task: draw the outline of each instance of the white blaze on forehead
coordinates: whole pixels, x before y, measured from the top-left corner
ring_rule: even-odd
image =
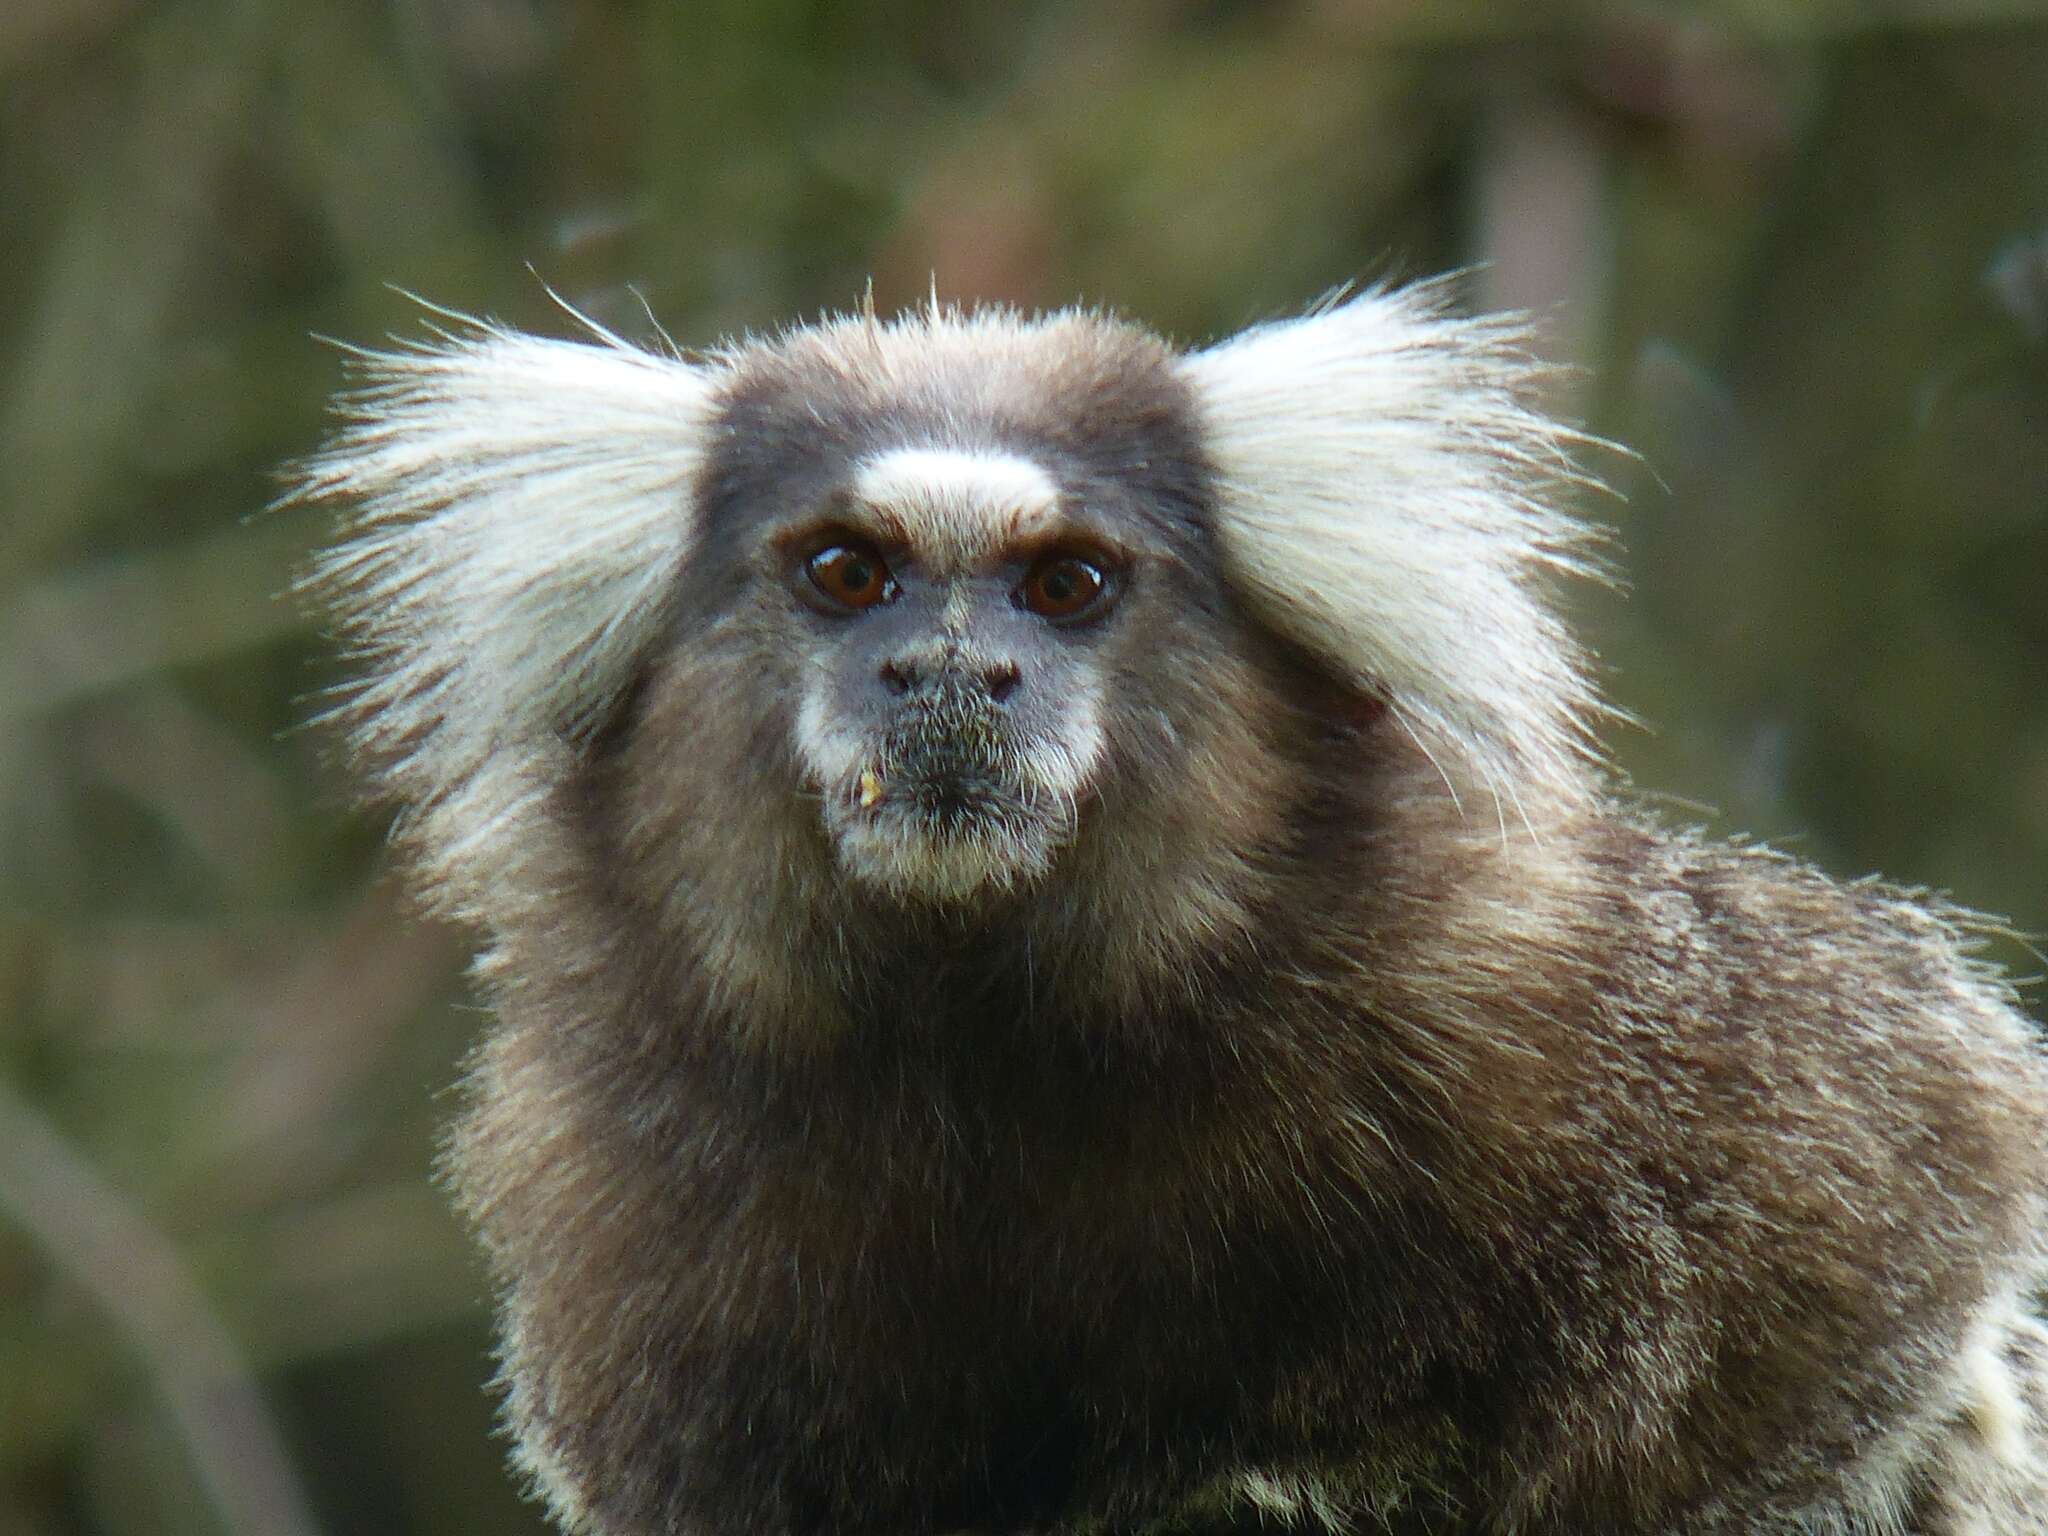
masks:
[[[925,559],[944,566],[969,566],[994,555],[1019,540],[1050,529],[1058,518],[1061,498],[1058,486],[1042,467],[1023,457],[1005,453],[933,448],[895,448],[860,462],[850,489]]]

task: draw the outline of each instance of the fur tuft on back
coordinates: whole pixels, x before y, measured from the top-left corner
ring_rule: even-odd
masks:
[[[1546,499],[1559,484],[1583,481],[1566,452],[1577,436],[1534,409],[1528,397],[1542,367],[1521,349],[1525,333],[1511,317],[1459,318],[1444,311],[1441,284],[1373,291],[1304,317],[1257,327],[1186,359],[1219,482],[1218,536],[1239,587],[1268,623],[1379,693],[1458,793],[1469,786],[1493,797],[1502,814],[1526,814],[1531,795],[1576,799],[1585,789],[1586,717],[1596,707],[1577,648],[1535,587],[1546,571],[1588,573],[1588,530]]]

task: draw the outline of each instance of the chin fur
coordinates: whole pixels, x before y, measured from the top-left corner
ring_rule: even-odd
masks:
[[[1040,880],[1051,869],[1060,844],[1050,830],[1034,821],[981,812],[966,816],[943,816],[916,809],[890,809],[867,815],[838,830],[835,846],[841,867],[856,880],[901,901],[952,904],[1007,894]]]

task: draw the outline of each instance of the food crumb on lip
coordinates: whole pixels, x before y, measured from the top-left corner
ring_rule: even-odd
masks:
[[[857,779],[857,803],[863,809],[871,808],[882,798],[883,790],[882,782],[878,775],[869,769],[863,769]]]

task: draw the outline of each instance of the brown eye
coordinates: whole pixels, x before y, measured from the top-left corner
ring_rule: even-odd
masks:
[[[1032,612],[1050,619],[1066,619],[1082,616],[1098,604],[1108,590],[1108,577],[1098,565],[1078,555],[1064,554],[1042,559],[1029,571],[1018,593],[1020,603]]]
[[[884,561],[872,547],[856,542],[834,542],[812,554],[806,562],[806,572],[813,586],[834,603],[847,609],[864,610],[891,599],[896,595],[897,586]]]

